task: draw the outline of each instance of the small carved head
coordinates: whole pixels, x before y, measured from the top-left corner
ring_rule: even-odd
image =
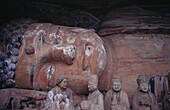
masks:
[[[88,84],[88,88],[90,92],[91,92],[97,89],[98,83],[98,76],[96,75],[92,75],[89,77]]]
[[[119,76],[113,76],[112,82],[112,86],[113,90],[117,92],[121,90],[122,85],[122,81],[121,81]]]
[[[148,88],[149,78],[145,73],[143,73],[139,75],[138,74],[137,83],[139,87],[139,90],[144,92],[148,92]]]
[[[65,76],[59,76],[56,82],[56,85],[60,87],[62,89],[66,89],[68,85],[68,78]]]

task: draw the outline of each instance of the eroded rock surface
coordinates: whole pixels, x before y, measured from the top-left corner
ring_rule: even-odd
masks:
[[[74,91],[79,94],[88,93],[87,86],[87,80],[90,74],[97,74],[99,77],[99,90],[107,90],[111,89],[112,75],[118,75],[122,78],[122,82],[127,85],[123,85],[122,89],[131,97],[137,89],[136,80],[137,75],[143,72],[147,73],[149,75],[155,75],[163,73],[165,74],[168,73],[170,64],[169,62],[170,48],[170,43],[169,35],[163,34],[116,34],[108,36],[101,38],[91,30],[79,28],[59,26],[46,23],[42,24],[32,24],[27,30],[24,36],[18,62],[17,64],[15,80],[18,87],[48,90],[54,87],[56,80],[59,75],[63,75],[67,76],[70,80],[69,87]]]
[[[106,41],[105,44],[112,44],[112,49],[110,49],[116,53],[116,56],[112,56],[112,60],[110,57],[110,63],[108,60],[107,70],[105,74],[107,75],[111,74],[118,75],[122,78],[122,81],[124,85],[122,85],[122,89],[127,92],[128,96],[132,97],[137,88],[136,79],[139,74],[143,72],[148,74],[149,76],[154,75],[158,75],[162,74],[166,75],[170,69],[170,56],[169,58],[170,52],[170,36],[165,34],[153,34],[155,35],[149,34],[114,34],[116,35],[111,35],[103,38],[104,41]],[[108,54],[110,52],[106,51],[107,55]],[[114,64],[116,66],[111,66]],[[114,44],[114,49],[113,47]]]
[[[170,19],[169,12],[169,8],[165,6],[157,5],[159,6],[144,5],[139,6],[129,6],[125,7],[113,8],[109,10],[105,17],[102,20],[98,33],[103,39],[108,57],[107,66],[105,76],[110,74],[119,75],[122,79],[123,84],[122,89],[127,93],[129,97],[132,97],[137,89],[136,79],[139,74],[143,72],[148,74],[150,76],[163,75],[167,75],[170,70],[170,37],[169,33],[170,28],[169,17]],[[102,82],[99,82],[99,86],[102,85]],[[157,90],[160,88],[156,88]],[[109,47],[110,49],[106,48]]]
[[[48,94],[43,92],[32,90],[20,89],[12,88],[10,89],[1,89],[0,92],[1,96],[0,94],[0,109],[40,109],[44,107],[44,103],[46,99],[47,95]]]
[[[68,77],[70,81],[69,86],[75,92],[80,94],[88,92],[87,87],[87,79],[89,75],[93,74],[97,74],[101,78],[105,69],[106,65],[106,60],[107,58],[106,53],[102,39],[92,30],[88,29],[69,27],[59,26],[47,23],[38,24],[34,23],[27,30],[24,36],[17,66],[15,79],[17,87],[38,89],[49,90],[55,86],[56,80],[59,75],[64,75]]]

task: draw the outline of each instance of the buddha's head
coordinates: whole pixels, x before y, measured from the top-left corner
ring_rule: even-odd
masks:
[[[68,86],[72,89],[78,93],[82,93],[87,92],[87,82],[90,75],[96,75],[100,78],[105,69],[106,65],[106,57],[107,59],[106,53],[102,39],[93,31],[95,30],[81,28],[69,27],[54,25],[48,23],[44,23],[40,24],[36,23],[29,26],[24,36],[22,44],[21,52],[19,56],[19,60],[17,64],[16,75],[15,79],[16,81],[16,85],[19,87],[48,90],[55,86],[56,79],[61,75],[67,76],[71,82]]]

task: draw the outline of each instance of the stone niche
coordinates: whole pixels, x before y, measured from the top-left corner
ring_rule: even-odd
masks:
[[[48,23],[36,23],[29,26],[24,36],[17,66],[15,79],[17,87],[34,89],[39,90],[49,90],[55,86],[56,80],[58,76],[63,75],[67,76],[69,79],[69,88],[73,90],[77,94],[88,94],[87,84],[87,80],[90,74],[94,74],[98,75],[99,79],[99,90],[102,91],[111,89],[112,83],[111,85],[113,75],[119,75],[123,82],[123,90],[126,91],[129,97],[132,97],[137,89],[136,79],[138,75],[143,72],[147,73],[148,75],[159,74],[163,73],[167,74],[170,68],[170,56],[170,42],[169,35],[163,34],[124,34],[108,35],[105,37],[99,37],[93,30],[74,27],[68,27],[55,25]]]

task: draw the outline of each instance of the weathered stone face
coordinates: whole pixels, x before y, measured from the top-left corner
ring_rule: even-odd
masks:
[[[88,82],[88,88],[90,92],[92,92],[97,89],[97,84],[96,84],[93,82]]]
[[[64,79],[59,85],[60,88],[65,89],[67,88],[68,84],[68,79]]]
[[[120,80],[116,80],[112,82],[112,86],[113,90],[117,92],[121,90],[122,84]]]
[[[18,87],[28,88],[39,89],[47,90],[55,86],[56,80],[58,76],[63,75],[67,76],[69,79],[69,87],[77,93],[83,93],[87,92],[87,82],[88,76],[92,74],[97,74],[100,78],[106,66],[106,52],[104,47],[103,42],[100,37],[91,30],[79,28],[67,27],[54,25],[47,23],[43,24],[32,24],[27,30],[24,37],[22,44],[21,52],[19,56],[19,60],[17,64],[16,75],[15,80]]]
[[[148,83],[142,83],[139,85],[139,89],[144,92],[148,92]]]

